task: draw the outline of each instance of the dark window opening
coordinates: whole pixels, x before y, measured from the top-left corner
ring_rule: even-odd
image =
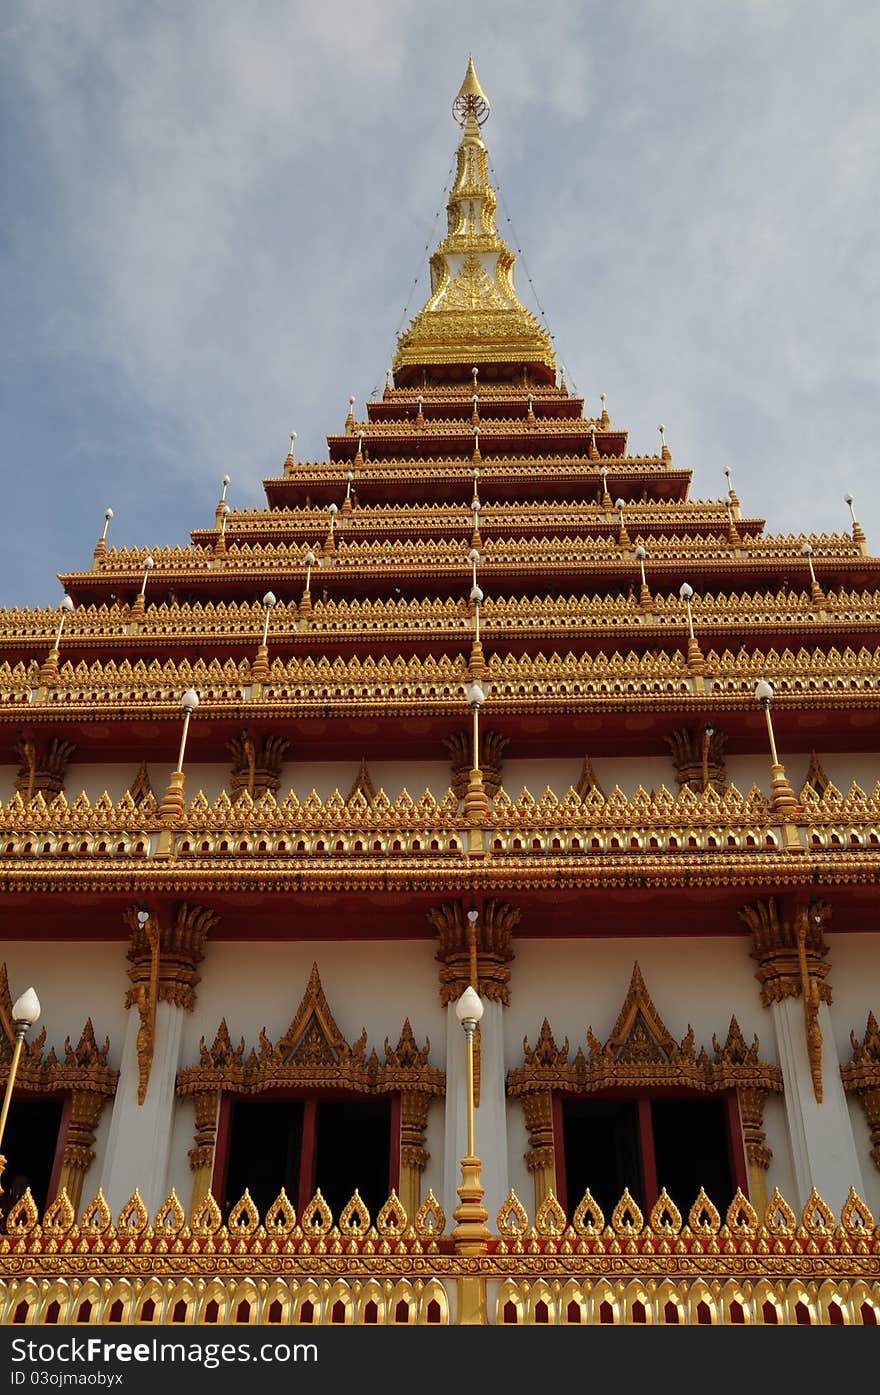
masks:
[[[640,1207],[644,1206],[637,1110],[635,1100],[576,1099],[562,1101],[565,1184],[569,1210],[573,1212],[588,1189],[609,1219],[626,1187]]]
[[[725,1101],[720,1097],[705,1099],[656,1099],[651,1102],[651,1119],[658,1189],[665,1188],[685,1217],[702,1188],[723,1216],[733,1197],[735,1189],[730,1156]]]
[[[319,1188],[336,1222],[357,1189],[373,1222],[388,1198],[391,1185],[391,1156],[392,1103],[390,1097],[380,1099],[234,1100],[230,1110],[228,1162],[223,1190],[225,1218],[247,1189],[262,1219],[283,1188],[299,1214]]]
[[[7,1159],[3,1177],[4,1191],[0,1201],[4,1218],[29,1187],[41,1219],[45,1212],[62,1117],[62,1100],[12,1098],[3,1139],[3,1150]]]
[[[225,1219],[247,1189],[262,1219],[283,1188],[297,1206],[304,1108],[302,1101],[283,1101],[242,1100],[233,1102],[229,1153],[223,1211]]]

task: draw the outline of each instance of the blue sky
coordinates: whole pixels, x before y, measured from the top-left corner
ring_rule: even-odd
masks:
[[[522,3],[283,3],[279,0],[76,0],[7,0],[0,17],[0,246],[2,530],[0,602],[55,604],[58,571],[88,567],[106,506],[114,508],[111,543],[185,543],[190,528],[210,526],[224,472],[232,505],[262,505],[261,478],[279,473],[292,429],[301,458],[321,458],[326,432],[341,430],[350,393],[362,401],[382,386],[404,310],[424,300],[426,242],[433,246],[457,132],[449,110],[471,50],[493,110],[484,134],[502,191],[499,225],[524,258],[569,378],[596,411],[601,390],[635,453],[655,451],[662,420],[676,465],[694,468],[693,497],[721,497],[728,465],[745,512],[766,517],[770,532],[846,530],[848,489],[873,550],[880,551],[880,491],[875,460],[880,444],[880,243],[880,94],[875,74],[880,11],[866,0],[836,8],[814,0],[661,0]],[[535,306],[521,259],[517,281],[525,304]]]

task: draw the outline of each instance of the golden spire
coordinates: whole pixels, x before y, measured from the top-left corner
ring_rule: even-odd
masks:
[[[448,365],[491,363],[541,366],[542,376],[555,382],[555,362],[549,335],[519,301],[514,284],[515,257],[500,236],[496,226],[496,195],[489,178],[488,155],[479,130],[489,116],[489,102],[480,86],[471,58],[464,81],[453,105],[453,114],[463,130],[456,157],[456,174],[447,205],[447,232],[431,259],[431,295],[399,339],[393,367],[398,385],[409,370]]]

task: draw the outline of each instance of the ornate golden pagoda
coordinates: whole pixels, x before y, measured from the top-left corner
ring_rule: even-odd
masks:
[[[601,394],[592,412],[558,373],[549,335],[516,296],[514,256],[498,234],[483,128],[490,107],[471,63],[452,109],[461,129],[446,234],[431,259],[431,295],[399,340],[386,390],[329,437],[325,460],[297,460],[294,441],[259,511],[234,508],[225,477],[212,527],[194,529],[190,547],[114,548],[109,510],[89,567],[62,574],[63,608],[0,611],[4,969],[0,981],[0,1066],[9,1087],[0,1264],[2,1323],[876,1323],[880,1314],[880,988],[875,890],[880,869],[880,568],[852,511],[850,531],[780,537],[742,510],[728,470],[724,498],[696,499],[661,430],[657,453],[632,455]],[[11,997],[33,980],[43,1005],[39,1036]]]

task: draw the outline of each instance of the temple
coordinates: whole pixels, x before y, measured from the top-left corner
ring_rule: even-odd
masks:
[[[484,125],[490,109],[471,62],[452,110],[460,131],[446,232],[430,259],[430,295],[397,342],[383,394],[349,409],[319,462],[282,452],[262,509],[236,509],[230,479],[188,547],[115,548],[110,508],[88,565],[63,573],[60,606],[0,611],[0,1001],[3,1108],[0,1323],[877,1324],[880,1308],[880,934],[880,573],[849,498],[845,531],[778,536],[741,506],[729,468],[719,498],[696,499],[665,435],[636,455],[604,394],[573,395],[543,322],[520,301],[514,254],[499,235]]]

